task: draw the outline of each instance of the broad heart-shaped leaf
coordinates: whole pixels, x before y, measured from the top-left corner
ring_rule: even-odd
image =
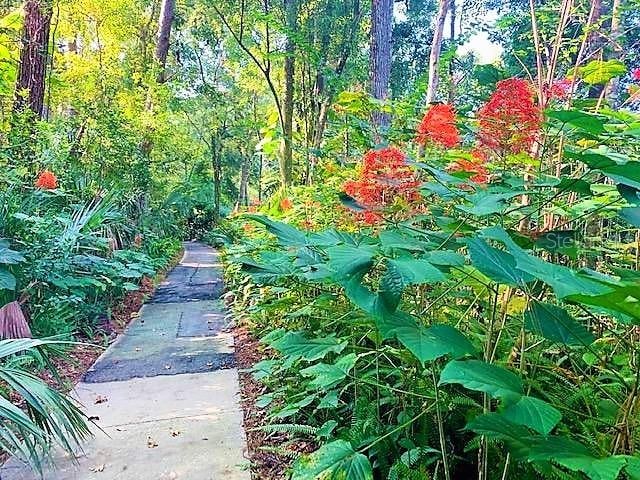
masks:
[[[456,329],[448,325],[440,324],[426,328],[418,324],[397,327],[394,332],[400,342],[422,363],[434,360],[446,355],[450,355],[455,358],[458,358],[475,352],[473,346],[466,337]]]
[[[526,329],[543,337],[549,340],[567,345],[577,345],[584,346],[589,345],[595,341],[595,337],[582,325],[572,318],[566,310],[560,307],[547,303],[545,303],[534,300],[530,305],[524,316]]]
[[[594,60],[579,69],[579,74],[584,82],[591,85],[605,84],[613,78],[623,75],[627,70],[626,66],[621,61],[614,59],[606,61],[600,60]]]
[[[286,246],[304,246],[307,242],[307,234],[285,223],[272,220],[264,216],[247,214],[245,217],[255,221],[265,226],[268,232],[275,235],[281,245]]]
[[[509,253],[514,257],[518,269],[525,272],[546,283],[552,287],[557,297],[561,299],[573,295],[597,296],[612,293],[614,289],[599,281],[594,280],[567,267],[547,262],[527,252],[515,243],[506,231],[500,227],[495,226],[482,230],[482,236],[499,241],[505,244]]]
[[[528,396],[522,396],[517,402],[508,406],[502,413],[505,418],[516,424],[526,426],[542,434],[546,435],[555,427],[562,417],[561,413],[551,405],[537,398]]]
[[[564,178],[558,183],[553,187],[557,189],[561,192],[575,192],[583,196],[592,196],[591,188],[591,184],[587,181],[580,179],[568,178]]]
[[[573,110],[550,110],[546,111],[547,116],[558,120],[565,124],[571,125],[581,130],[594,135],[599,135],[605,131],[604,125],[606,121],[601,117],[583,112],[579,110],[571,109]]]
[[[504,368],[478,360],[471,360],[461,361],[453,360],[444,367],[441,373],[439,385],[448,384],[459,384],[470,390],[478,391],[486,393],[494,398],[499,398],[508,401],[517,401],[523,394],[523,387],[520,378],[514,373]]]
[[[496,412],[492,412],[477,417],[472,420],[466,425],[465,429],[472,431],[479,435],[483,435],[489,438],[501,440],[507,444],[512,454],[515,458],[520,459],[526,458],[529,453],[529,444],[530,432],[523,426],[512,422],[502,415]]]
[[[309,388],[314,389],[321,389],[326,390],[336,385],[344,380],[350,371],[354,368],[357,358],[356,354],[353,353],[340,358],[333,364],[319,363],[301,370],[301,374],[306,377],[313,377],[309,383]]]
[[[640,190],[640,162],[636,161],[625,161],[623,162],[617,161],[605,155],[597,153],[584,153],[565,151],[566,157],[574,158],[587,164],[591,169],[598,170],[616,182]]]
[[[640,207],[630,207],[621,209],[618,213],[620,217],[633,226],[640,228]]]
[[[342,440],[337,440],[323,446],[318,450],[310,455],[304,456],[294,463],[291,480],[373,480],[372,468],[368,458],[364,455],[355,451],[349,442]]]
[[[570,470],[583,472],[590,480],[617,480],[621,470],[627,463],[627,458],[621,455],[602,458],[594,457],[588,449],[580,443],[569,438],[557,436],[548,436],[544,437],[531,437],[530,450],[528,457],[528,461],[552,461]]]
[[[404,285],[421,284],[426,284],[440,282],[446,280],[445,274],[426,260],[422,259],[408,258],[403,258],[399,259],[391,259],[387,260],[387,265],[395,268],[395,270],[400,276]]]
[[[482,190],[466,196],[466,200],[472,204],[472,206],[458,205],[457,208],[467,213],[477,216],[485,216],[495,213],[499,213],[506,209],[508,205],[506,201],[523,193],[522,191],[518,191],[499,193],[493,193]]]
[[[300,332],[289,332],[283,336],[270,343],[270,346],[288,357],[301,358],[308,361],[315,361],[323,358],[330,353],[341,353],[348,344],[346,341],[342,342],[338,341],[334,336],[330,336],[318,338],[308,339]]]
[[[512,286],[522,286],[528,282],[534,280],[534,277],[520,270],[516,266],[516,262],[512,255],[489,245],[486,241],[478,238],[470,238],[467,242],[468,247],[473,266],[486,276],[498,283],[502,283]]]
[[[379,239],[381,247],[386,251],[391,251],[396,249],[414,252],[420,252],[424,250],[426,245],[415,237],[403,234],[396,230],[384,230],[379,233]]]
[[[24,257],[19,252],[12,250],[8,247],[6,242],[2,242],[4,243],[0,247],[0,264],[15,264],[25,261]]]
[[[439,385],[444,385],[450,383],[457,383],[468,389],[483,392],[494,398],[499,398],[506,401],[513,402],[517,401],[524,393],[520,379],[516,374],[504,368],[479,360],[453,360],[447,363],[440,374],[440,381]]]
[[[16,284],[16,279],[14,275],[5,268],[0,267],[0,290],[8,290],[12,291],[15,290]]]
[[[373,258],[377,252],[377,247],[370,245],[353,246],[349,245],[339,245],[339,246],[328,248],[327,253],[329,257],[328,267],[335,272],[334,278],[339,281],[363,273],[371,267],[373,262]]]

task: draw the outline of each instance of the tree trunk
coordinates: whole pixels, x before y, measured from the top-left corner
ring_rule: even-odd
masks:
[[[217,222],[220,218],[221,180],[221,148],[219,136],[216,134],[212,134],[210,143],[212,152],[213,181],[214,199],[214,213],[215,219]]]
[[[429,104],[436,100],[439,81],[439,66],[440,56],[443,38],[444,27],[450,0],[439,0],[439,7],[434,28],[434,33],[432,42],[429,62],[428,79],[428,86],[426,96],[426,103]]]
[[[454,102],[456,91],[456,83],[454,77],[455,70],[454,69],[454,63],[452,59],[449,63],[449,82],[448,103],[452,105]],[[452,44],[455,44],[456,32],[456,5],[455,0],[450,0],[449,8],[450,14],[450,40]]]
[[[42,119],[44,108],[45,86],[52,8],[48,0],[28,0],[25,4],[25,16],[23,30],[22,45],[16,85],[16,92],[14,104],[14,112],[21,112],[27,109],[31,110],[38,119]]]
[[[239,192],[237,204],[236,208],[243,206],[248,206],[248,184],[250,169],[249,171],[250,163],[250,156],[243,151],[242,154],[242,159],[240,177]]]
[[[370,75],[371,93],[374,98],[383,101],[388,99],[391,68],[391,55],[393,8],[393,0],[372,0],[372,12],[370,42]],[[379,111],[373,113],[372,119],[378,141],[380,138],[380,132],[388,127],[390,123],[390,118],[388,114]]]
[[[620,17],[622,4],[622,0],[613,0],[611,13],[611,34],[612,50],[611,59],[619,58],[622,52],[622,50],[619,41],[621,33],[620,28]],[[612,107],[615,108],[618,99],[619,91],[619,79],[617,78],[612,79],[607,87],[607,93],[606,95]]]
[[[163,0],[160,11],[155,57],[160,69],[157,78],[158,83],[163,83],[167,80],[166,75],[166,65],[170,43],[171,32],[175,11],[175,0]]]
[[[280,169],[282,186],[286,187],[291,184],[292,180],[293,162],[293,149],[292,145],[293,127],[294,101],[295,45],[293,41],[291,33],[296,31],[297,17],[297,7],[296,0],[284,0],[284,5],[286,18],[287,36],[285,51],[284,73],[285,77],[283,111],[283,139],[281,148],[280,163]]]

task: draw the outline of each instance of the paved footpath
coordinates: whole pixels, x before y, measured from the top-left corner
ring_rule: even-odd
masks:
[[[185,254],[180,264],[173,269],[148,303],[144,305],[140,315],[94,364],[74,390],[74,395],[83,406],[87,415],[95,421],[94,438],[85,444],[74,459],[60,453],[55,455],[56,468],[44,473],[45,480],[246,480],[250,478],[245,452],[246,446],[238,400],[238,374],[234,367],[233,338],[227,331],[226,313],[220,298],[223,288],[219,261],[216,251],[199,243],[185,243]],[[0,469],[0,480],[36,480],[42,478],[14,459]]]

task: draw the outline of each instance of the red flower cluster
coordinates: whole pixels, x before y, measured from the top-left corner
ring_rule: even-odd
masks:
[[[360,179],[346,182],[343,190],[367,209],[362,216],[363,220],[372,224],[377,222],[380,217],[374,212],[390,204],[399,197],[407,201],[417,201],[420,197],[417,188],[419,184],[412,169],[406,162],[406,157],[404,153],[395,147],[388,147],[377,150],[371,150],[364,155]]]
[[[293,202],[288,198],[286,197],[281,200],[279,205],[281,210],[284,211],[286,211],[292,208],[293,206]]]
[[[35,187],[40,189],[49,190],[56,189],[58,185],[57,178],[54,173],[48,170],[44,170],[38,177],[35,183]]]
[[[640,68],[636,68],[631,71],[631,78],[635,81],[640,81]]]
[[[479,123],[478,141],[481,146],[502,154],[509,153],[515,154],[529,151],[535,142],[541,127],[542,117],[541,110],[534,102],[534,94],[528,82],[522,79],[512,78],[498,82],[496,90],[485,105],[478,111],[477,116]]]
[[[548,99],[554,99],[563,100],[569,97],[571,93],[572,85],[572,80],[569,78],[565,78],[558,80],[554,81],[547,89],[546,95]]]
[[[428,143],[448,148],[454,147],[460,144],[460,136],[455,123],[455,112],[451,105],[445,104],[433,104],[427,111],[417,129],[416,143],[423,145]]]

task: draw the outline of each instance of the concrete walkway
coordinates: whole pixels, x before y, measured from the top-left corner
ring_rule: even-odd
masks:
[[[86,414],[95,421],[94,438],[86,444],[74,459],[59,453],[55,455],[56,468],[44,473],[45,480],[248,480],[250,476],[244,453],[246,447],[238,398],[238,375],[234,366],[233,337],[226,331],[225,310],[219,298],[223,288],[219,262],[215,251],[201,244],[189,242],[185,244],[185,255],[127,330],[97,361],[74,390],[74,395],[84,407]],[[40,478],[14,459],[0,469],[0,480],[36,480]]]

